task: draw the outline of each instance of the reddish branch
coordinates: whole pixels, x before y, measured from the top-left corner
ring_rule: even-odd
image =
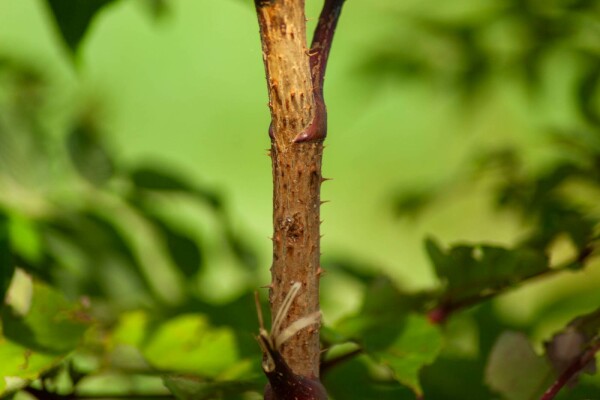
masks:
[[[517,286],[511,283],[505,286],[497,288],[490,292],[483,294],[477,294],[457,300],[451,299],[451,295],[441,299],[427,314],[429,321],[434,324],[443,324],[453,313],[476,305],[500,295]],[[551,276],[557,273],[570,270],[569,266],[576,262],[583,265],[592,254],[592,248],[584,248],[575,260],[569,261],[561,265],[554,268],[548,268],[542,271],[534,273],[528,276],[522,277],[520,283],[534,279]]]
[[[580,373],[584,369],[593,361],[597,352],[600,351],[600,339],[594,345],[581,354],[581,356],[574,360],[543,395],[540,400],[553,400],[563,387],[571,381],[573,377]]]
[[[308,127],[298,134],[294,140],[297,143],[318,140],[324,140],[327,134],[327,115],[323,92],[324,78],[328,59],[335,30],[343,4],[345,0],[325,0],[313,38],[309,54],[310,72],[312,80],[314,101],[315,103],[315,113],[312,121]]]

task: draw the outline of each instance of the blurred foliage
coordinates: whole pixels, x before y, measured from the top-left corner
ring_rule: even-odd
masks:
[[[124,166],[111,145],[96,106],[75,111],[61,132],[54,132],[46,123],[47,104],[52,95],[44,71],[4,55],[0,59],[0,289],[2,322],[0,340],[0,395],[61,399],[89,396],[174,397],[182,399],[258,399],[265,383],[260,368],[260,352],[254,338],[257,329],[252,300],[252,291],[258,286],[256,253],[234,224],[222,194],[156,162]],[[533,94],[543,93],[545,65],[553,55],[572,61],[577,74],[572,91],[581,119],[576,126],[558,127],[552,137],[562,156],[543,170],[530,170],[517,149],[482,149],[469,161],[470,169],[458,181],[392,196],[397,216],[422,214],[442,196],[481,181],[490,182],[497,211],[519,218],[523,233],[510,245],[466,242],[445,246],[430,237],[424,244],[440,285],[420,292],[406,291],[371,267],[352,259],[323,260],[333,282],[352,281],[362,299],[358,310],[323,328],[323,380],[333,399],[444,399],[485,398],[536,399],[560,374],[598,346],[600,318],[597,292],[580,294],[591,300],[588,313],[575,319],[546,342],[542,355],[529,337],[531,328],[506,323],[487,300],[539,278],[577,273],[595,261],[598,250],[600,175],[600,113],[598,89],[600,78],[600,3],[588,0],[556,1],[514,1],[492,2],[463,18],[398,14],[399,28],[362,56],[360,76],[379,80],[386,76],[438,82],[472,100],[492,81],[517,78]],[[85,34],[99,12],[114,1],[47,0],[48,8],[68,48],[75,53],[85,44]],[[216,301],[203,292],[210,252],[228,252],[246,282],[236,297]],[[170,215],[169,208],[183,201],[197,211],[203,221],[214,226],[213,249],[193,229]],[[587,398],[600,391],[598,378],[581,375],[575,388],[562,390],[559,399]],[[170,11],[167,0],[146,0],[143,7],[157,18]],[[593,372],[594,360],[583,371]]]
[[[105,377],[108,372],[156,378],[163,389],[158,373],[192,373],[202,377],[201,391],[207,399],[228,391],[226,381],[243,392],[263,386],[262,375],[257,373],[260,362],[260,349],[247,344],[256,325],[225,326],[219,314],[219,305],[208,301],[200,290],[205,264],[205,246],[195,232],[167,216],[161,205],[166,200],[181,199],[189,202],[214,223],[221,234],[222,251],[229,252],[241,273],[254,271],[257,255],[232,225],[222,196],[213,190],[190,182],[179,173],[154,163],[130,166],[122,166],[109,145],[95,109],[89,108],[74,114],[66,132],[56,136],[44,125],[42,116],[50,95],[43,72],[25,64],[3,57],[0,72],[2,111],[0,115],[0,188],[0,226],[2,310],[2,333],[0,345],[3,360],[1,393],[9,394],[23,388],[34,396],[43,396],[45,390],[67,395],[89,391],[95,379],[119,380],[121,375]],[[108,385],[99,389],[108,396],[118,395],[120,390],[133,390],[122,385],[107,393]],[[245,290],[249,292],[259,285],[254,279],[247,279]],[[186,313],[186,309],[196,312],[206,310],[206,316]],[[181,386],[175,380],[166,384],[172,388]]]
[[[46,3],[54,18],[57,27],[65,43],[73,54],[76,54],[95,16],[101,12],[105,8],[117,0],[47,0]],[[144,0],[142,4],[152,16],[156,19],[160,18],[168,12],[169,8],[168,0]]]
[[[593,262],[598,251],[599,211],[597,204],[600,171],[598,139],[600,134],[598,95],[598,66],[600,62],[600,3],[593,1],[540,2],[536,1],[510,1],[483,8],[476,17],[456,20],[417,15],[402,15],[411,27],[409,33],[400,37],[396,44],[376,53],[363,64],[362,72],[371,75],[384,73],[398,77],[434,80],[462,93],[465,101],[477,99],[495,81],[519,78],[532,95],[531,101],[536,102],[544,92],[547,66],[553,56],[574,63],[577,75],[572,90],[581,119],[575,126],[552,128],[550,136],[560,157],[542,169],[532,170],[516,148],[479,149],[471,158],[469,171],[457,181],[443,183],[436,187],[399,193],[394,200],[395,215],[418,217],[427,211],[427,206],[481,181],[491,182],[497,211],[517,217],[522,223],[522,233],[511,247],[485,243],[459,243],[444,251],[434,239],[426,239],[426,250],[441,284],[426,309],[431,320],[437,323],[444,322],[456,312],[475,305],[536,278],[577,271]],[[489,388],[507,399],[538,399],[558,376],[577,363],[585,350],[597,349],[598,315],[596,310],[584,319],[594,321],[590,333],[565,340],[554,353],[560,353],[564,358],[561,363],[552,362],[553,351],[543,356],[536,353],[525,335],[506,328],[498,328],[493,346],[484,352],[490,356],[486,363],[479,363],[479,373],[485,367],[485,381]],[[587,389],[584,383],[575,391],[564,390],[558,398],[574,398],[585,393],[597,393],[598,389]],[[546,348],[551,349],[557,343],[554,339]],[[600,305],[596,299],[590,309]],[[460,392],[453,388],[457,399]]]
[[[57,26],[63,37],[65,42],[72,51],[76,51],[88,28],[96,14],[104,7],[109,4],[114,2],[114,0],[75,0],[48,0],[47,3],[57,23]]]
[[[486,369],[486,382],[496,391],[511,399],[520,400],[539,398],[554,379],[551,367],[546,359],[542,356],[537,355],[524,334],[507,331],[500,336],[490,355],[489,362]]]
[[[402,34],[393,32],[386,45],[366,58],[360,70],[367,75],[379,77],[383,73],[399,78],[412,77],[434,80],[450,86],[468,97],[475,94],[499,75],[516,74],[533,92],[541,90],[545,65],[550,57],[557,54],[579,63],[580,72],[577,84],[578,103],[584,116],[592,123],[598,125],[600,113],[596,96],[600,74],[598,59],[600,55],[600,35],[599,6],[596,0],[549,1],[527,0],[490,1],[486,5],[472,6],[469,12],[452,16],[423,15],[419,13],[399,13],[398,17],[406,27],[402,29]]]
[[[432,364],[442,349],[442,338],[441,333],[437,327],[431,325],[424,317],[411,313],[413,307],[408,298],[400,293],[388,279],[377,278],[366,289],[365,300],[360,310],[356,315],[345,318],[334,327],[335,331],[334,340],[341,343],[356,342],[366,354],[379,363],[388,367],[391,372],[391,377],[414,391],[417,396],[422,396],[422,388],[419,382],[419,371],[425,365]],[[331,333],[325,335],[325,341]]]

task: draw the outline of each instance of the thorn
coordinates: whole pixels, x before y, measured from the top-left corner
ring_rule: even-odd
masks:
[[[323,269],[319,266],[316,272],[316,276],[319,277],[320,277],[326,274],[327,271]]]
[[[334,180],[332,179],[334,178],[329,178],[321,177],[321,183],[328,181]]]
[[[270,284],[262,286],[259,287],[262,289],[271,289],[273,288],[273,284],[271,282]]]
[[[320,200],[320,205],[322,205],[326,203],[328,203],[331,201],[329,200],[322,200],[321,202]]]
[[[320,226],[324,221],[325,220],[320,220],[319,223]]]

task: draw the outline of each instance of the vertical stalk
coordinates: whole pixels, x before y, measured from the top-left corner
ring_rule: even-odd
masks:
[[[271,269],[272,279],[269,296],[272,318],[285,333],[286,340],[263,337],[261,341],[265,355],[271,362],[263,365],[272,385],[277,385],[271,378],[280,369],[293,373],[299,381],[309,379],[318,382],[320,353],[319,331],[318,327],[320,263],[320,196],[323,141],[326,135],[326,113],[322,90],[324,72],[331,42],[343,0],[326,0],[322,12],[311,48],[307,48],[304,0],[255,0],[260,30],[263,58],[266,74],[271,115],[270,137],[273,178],[273,261]],[[311,397],[275,394],[275,399],[326,398],[311,389],[305,393],[313,393]],[[294,286],[293,296],[288,295]],[[279,393],[289,393],[288,388]]]
[[[306,315],[319,310],[319,278],[317,273],[319,266],[319,225],[322,143],[293,143],[294,138],[313,118],[314,103],[312,83],[307,55],[304,1],[292,0],[256,2],[260,26],[272,121],[270,130],[273,177],[273,263],[271,268],[272,278],[269,298],[273,317],[277,313],[287,293],[294,282],[300,282],[302,286],[297,297],[281,323],[285,326]],[[290,368],[298,375],[317,377],[319,361],[319,329],[304,329],[284,344],[281,351]]]

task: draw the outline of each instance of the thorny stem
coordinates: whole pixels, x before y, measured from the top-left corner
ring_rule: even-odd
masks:
[[[320,311],[315,312],[308,315],[295,321],[285,328],[283,328],[283,321],[294,301],[295,300],[302,285],[296,281],[289,290],[280,308],[274,318],[270,334],[265,327],[258,292],[255,292],[255,300],[259,324],[259,335],[258,340],[265,356],[263,363],[263,370],[268,373],[273,372],[276,364],[273,359],[280,357],[282,345],[297,333],[311,325],[316,324],[320,322],[321,315]]]
[[[335,28],[343,0],[326,0],[316,29],[312,48],[307,50],[304,0],[254,0],[258,18],[268,88],[271,123],[269,130],[273,171],[273,220],[274,224],[272,278],[269,296],[274,329],[279,330],[279,343],[269,343],[294,374],[311,379],[319,377],[319,326],[302,326],[304,319],[319,312],[320,244],[320,186],[323,180],[321,175],[322,143],[326,134],[326,112],[323,97],[324,74]],[[296,281],[300,286],[292,303],[285,304],[289,292]]]
[[[579,357],[573,361],[544,394],[540,400],[552,400],[568,382],[570,382],[573,377],[587,366],[594,358],[597,352],[600,351],[600,340],[599,340]]]

